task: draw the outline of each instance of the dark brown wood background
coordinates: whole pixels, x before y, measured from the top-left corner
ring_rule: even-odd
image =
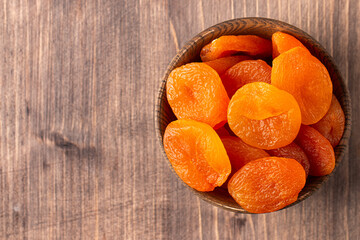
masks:
[[[360,80],[360,2],[356,0],[255,0],[182,1],[150,0],[56,0],[0,0],[0,239],[264,239],[359,239],[360,231]],[[155,137],[154,120],[155,100],[163,73],[174,55],[191,37],[208,27],[224,20],[248,16],[260,16],[279,19],[299,27],[316,38],[333,56],[351,92],[353,107],[353,130],[348,153],[331,179],[317,192],[307,200],[289,209],[265,215],[242,215],[220,209],[198,199],[172,173]]]

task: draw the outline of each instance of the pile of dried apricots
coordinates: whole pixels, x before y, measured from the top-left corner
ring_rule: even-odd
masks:
[[[202,62],[192,62],[174,69],[169,75],[166,86],[167,100],[178,120],[171,122],[166,128],[163,141],[165,151],[175,171],[182,180],[191,187],[199,191],[213,191],[215,187],[225,187],[239,205],[249,212],[260,213],[276,211],[296,201],[299,193],[305,185],[307,176],[322,176],[330,174],[335,166],[334,147],[338,145],[344,130],[345,119],[343,111],[333,92],[332,82],[326,67],[296,38],[286,33],[276,31],[270,40],[253,35],[221,36],[202,48],[200,55]]]

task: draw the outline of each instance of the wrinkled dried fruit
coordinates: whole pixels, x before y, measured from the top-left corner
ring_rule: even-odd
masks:
[[[232,136],[224,136],[226,137],[221,137],[221,140],[225,148],[231,163],[232,171],[229,177],[229,178],[246,164],[251,161],[262,158],[271,156],[263,150],[258,148],[253,147],[243,142],[240,138]]]
[[[309,126],[302,125],[300,129],[299,133],[295,141],[305,152],[309,160],[310,164],[309,175],[316,176],[322,176],[330,174],[333,170],[335,166],[335,154],[333,148],[328,140],[315,129]]]
[[[272,35],[272,42],[273,54],[273,58],[275,58],[282,53],[283,53],[293,48],[298,47],[303,47],[305,50],[306,48],[299,40],[292,36],[288,34],[281,32],[277,32]]]
[[[268,157],[249,162],[237,172],[233,175],[228,184],[228,189],[230,194],[239,205],[249,212],[254,213],[261,213],[272,212],[281,209],[290,204],[296,201],[299,193],[304,186],[306,181],[306,175],[304,169],[297,161],[293,159],[273,157]]]
[[[232,98],[229,104],[228,111],[228,122],[232,131],[246,143],[252,146],[263,149],[273,149],[285,146],[291,143],[295,138],[299,130],[301,123],[301,115],[299,107],[296,101],[292,95],[269,84],[261,82],[257,82],[247,84],[238,90]]]
[[[310,164],[308,159],[305,153],[296,143],[293,142],[283,147],[271,150],[267,150],[268,153],[272,156],[287,158],[289,158],[297,160],[303,167],[307,175],[309,174]]]
[[[221,79],[230,99],[234,95],[237,90],[246,84],[254,82],[262,82],[271,83],[271,68],[265,61],[261,60],[245,60],[235,65],[229,69],[222,75],[220,75]]]
[[[313,56],[305,49],[301,47],[297,47],[283,53],[273,60],[273,64],[271,78],[271,84],[278,88],[286,91],[293,95],[298,102],[301,112],[303,124],[308,125],[318,122],[327,112],[330,106],[332,95],[332,83],[328,72],[326,68],[318,59]]]
[[[225,149],[219,137],[213,128],[206,124],[192,120],[177,120],[170,123],[166,128],[163,141],[166,154],[175,171],[182,180],[191,187],[199,191],[212,191],[215,187],[220,186],[226,181],[231,171],[231,165]]]
[[[230,68],[236,64],[242,61],[251,59],[251,57],[244,55],[240,55],[238,56],[233,56],[225,57],[221,58],[206,62],[205,63],[214,69],[220,76],[224,73]]]
[[[236,135],[230,128],[227,122],[224,126],[227,131],[228,131],[230,136],[236,136]]]
[[[313,127],[317,130],[326,138],[327,138],[333,147],[336,147],[339,143],[342,137],[344,131],[345,125],[345,116],[340,104],[334,95],[333,94],[331,104],[329,109],[325,116],[318,122],[311,126]]]
[[[221,128],[216,129],[216,133],[217,133],[219,137],[228,136],[230,136],[230,134],[226,128],[224,127],[226,126],[222,126]]]
[[[216,71],[204,63],[189,63],[173,70],[169,75],[166,86],[167,98],[170,106],[178,119],[190,119],[195,120],[209,124],[211,127],[218,128],[222,126],[227,122],[226,113],[229,100],[228,96],[219,76]]]
[[[200,56],[203,62],[209,61],[224,57],[229,56],[236,53],[241,52],[251,56],[267,57],[271,56],[272,52],[272,46],[271,41],[254,35],[243,35],[235,36],[229,35],[231,36],[222,36],[214,40],[203,48],[200,53]]]

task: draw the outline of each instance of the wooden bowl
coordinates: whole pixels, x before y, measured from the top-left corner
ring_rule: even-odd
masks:
[[[339,165],[347,149],[351,130],[351,102],[348,89],[341,76],[332,58],[318,42],[305,32],[291,25],[274,19],[258,18],[240,18],[223,22],[213,26],[205,30],[197,35],[188,42],[185,45],[172,60],[167,69],[162,81],[156,105],[155,121],[157,136],[162,148],[165,158],[166,156],[163,146],[163,137],[166,126],[172,121],[176,120],[167,100],[165,87],[167,79],[171,71],[176,68],[187,63],[195,61],[200,61],[199,55],[202,48],[213,40],[223,35],[257,35],[264,38],[270,39],[273,33],[280,31],[291,34],[301,41],[311,52],[315,56],[325,65],[328,70],[332,80],[334,93],[339,101],[344,111],[346,120],[344,133],[339,145],[335,148],[336,160],[336,164],[335,169]],[[221,188],[217,188],[211,192],[200,192],[183,183],[187,186],[200,198],[222,208],[233,211],[244,213],[249,213],[236,203],[225,189]],[[295,205],[302,201],[314,193],[335,171],[329,175],[321,177],[308,177],[307,181],[305,186],[298,196],[298,200],[285,208]],[[172,171],[176,174],[172,167]]]

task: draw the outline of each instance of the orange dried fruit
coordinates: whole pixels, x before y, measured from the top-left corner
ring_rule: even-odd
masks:
[[[252,59],[251,57],[244,55],[240,55],[238,56],[233,56],[225,57],[221,58],[206,62],[205,63],[214,69],[220,76],[224,73],[230,68],[234,65],[242,61]]]
[[[271,41],[254,35],[242,35],[236,36],[230,35],[228,36],[222,36],[214,40],[210,43],[203,47],[200,53],[200,56],[203,62],[205,62],[232,55],[236,53],[241,52],[251,56],[267,57],[271,56],[272,52],[272,46]]]
[[[295,141],[304,151],[309,159],[310,167],[309,171],[309,175],[316,176],[322,176],[330,174],[333,170],[335,166],[335,154],[332,146],[328,140],[315,129],[309,126],[302,125],[300,129],[299,133]]]
[[[233,66],[227,70],[224,74],[220,76],[224,86],[228,94],[229,98],[231,98],[239,88],[246,84],[254,82],[262,82],[271,83],[271,68],[265,61],[261,60],[245,60]]]
[[[328,72],[326,68],[317,58],[313,56],[305,49],[301,47],[296,47],[281,54],[273,60],[273,63],[271,77],[271,84],[278,88],[288,92],[294,96],[298,103],[301,111],[302,123],[308,125],[318,122],[327,112],[330,106],[332,95],[332,83]]]
[[[195,120],[209,124],[211,127],[218,128],[224,125],[227,121],[226,116],[227,108],[229,101],[228,96],[219,76],[216,71],[204,63],[189,63],[173,70],[169,75],[166,86],[167,98],[170,106],[178,119],[190,119]]]
[[[282,147],[291,143],[297,135],[301,124],[301,115],[299,107],[296,101],[292,95],[269,84],[261,82],[256,82],[247,84],[241,88],[235,93],[230,102],[228,108],[228,123],[232,131],[246,143],[254,147],[265,149],[273,149]]]
[[[296,201],[301,190],[305,185],[306,179],[306,175],[304,169],[297,161],[293,159],[273,157],[268,157],[255,160],[250,162],[233,175],[228,184],[228,190],[230,194],[239,205],[249,212],[254,213],[263,213],[276,211]]]
[[[224,126],[225,128],[228,132],[230,136],[236,136],[235,132],[234,134],[233,132],[230,128],[227,122]]]
[[[229,178],[246,164],[251,161],[262,158],[271,156],[263,150],[258,148],[253,147],[243,142],[240,138],[232,136],[225,136],[220,138],[225,148],[227,153],[230,160],[232,171],[229,177]]]
[[[305,153],[295,142],[290,143],[290,144],[280,148],[269,150],[266,151],[272,156],[287,158],[289,158],[297,160],[303,167],[307,175],[309,174],[310,164],[310,163]]]
[[[236,136],[231,130],[228,125],[228,123],[225,124],[225,125],[217,129],[216,130],[216,131],[220,137],[225,136]]]
[[[275,58],[282,53],[283,53],[293,48],[297,47],[301,47],[307,50],[306,48],[299,40],[292,36],[288,34],[281,32],[277,32],[272,35],[272,42],[273,58]]]
[[[231,171],[231,165],[225,149],[219,137],[213,128],[206,124],[192,120],[177,120],[172,122],[166,127],[163,141],[166,154],[176,173],[183,181],[191,187],[199,191],[212,191],[215,187],[220,186],[226,181]]]
[[[230,136],[230,134],[226,128],[224,127],[226,126],[223,126],[221,127],[217,129],[216,128],[216,133],[217,133],[219,137],[228,136]]]
[[[338,145],[342,137],[344,131],[345,125],[345,116],[340,104],[334,95],[333,94],[330,107],[328,111],[322,119],[318,122],[311,126],[313,127],[317,130],[327,139],[328,139],[332,146],[335,147]]]

